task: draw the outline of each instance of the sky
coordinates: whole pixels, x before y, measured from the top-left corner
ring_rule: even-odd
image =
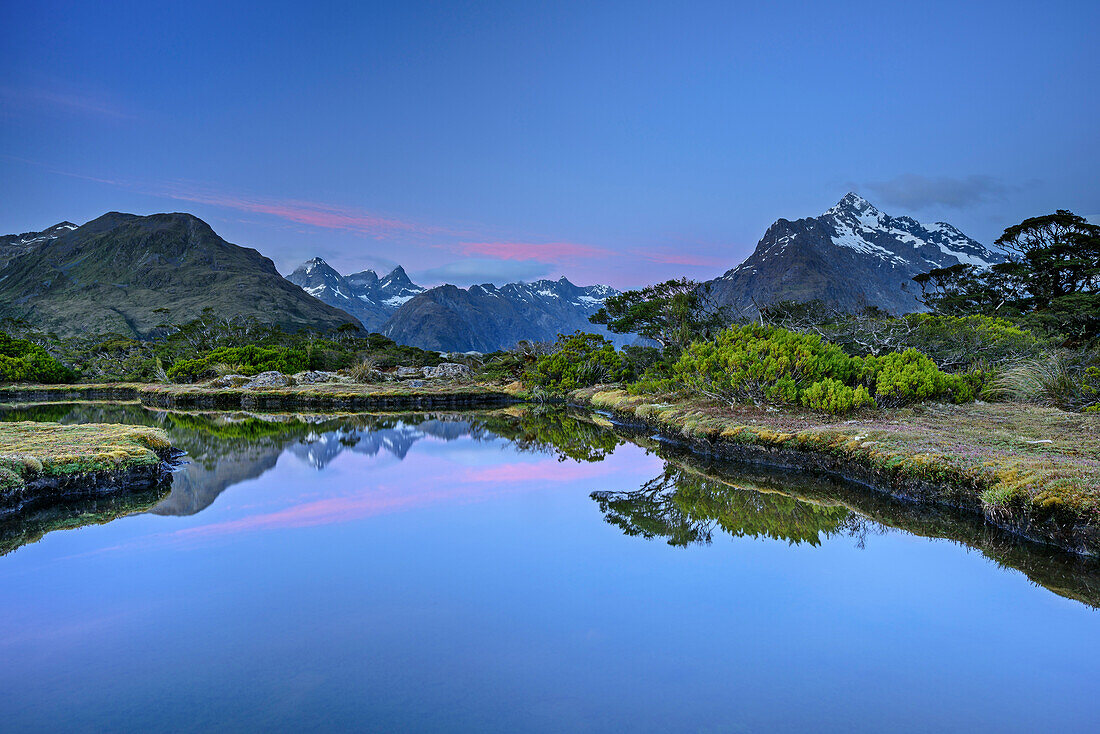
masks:
[[[498,283],[564,275],[579,284],[608,283],[622,289],[676,277],[712,278],[744,260],[772,221],[818,215],[852,189],[888,213],[953,224],[987,245],[1012,223],[1061,208],[1099,217],[1100,2],[626,2],[311,2],[0,2],[0,232],[37,231],[64,219],[80,224],[107,212],[193,212],[230,242],[259,249],[287,274],[301,261],[319,255],[343,273],[402,264],[418,283]]]

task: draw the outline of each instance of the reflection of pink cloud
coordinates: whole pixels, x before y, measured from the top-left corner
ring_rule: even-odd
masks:
[[[479,483],[511,483],[537,481],[573,481],[593,478],[613,473],[618,470],[608,463],[576,464],[553,461],[541,461],[534,463],[525,463],[507,464],[469,470],[462,477],[463,481]]]
[[[239,519],[182,529],[172,534],[178,538],[219,535],[252,530],[323,525],[371,516],[406,507],[428,504],[446,497],[448,493],[426,493],[404,496],[389,496],[377,494],[337,497],[328,498],[305,503],[274,512],[247,516]]]
[[[266,199],[205,191],[177,185],[171,185],[163,191],[163,195],[180,200],[269,215],[297,223],[321,228],[346,230],[378,238],[398,232],[421,234],[437,233],[444,230],[432,226],[379,216],[363,210],[314,202],[295,200]]]
[[[539,262],[552,263],[580,258],[603,257],[617,255],[611,250],[582,244],[566,242],[532,243],[518,242],[462,242],[457,245],[458,251],[467,256],[478,255],[507,260],[534,260]]]
[[[507,464],[468,470],[454,479],[451,488],[416,491],[407,486],[398,491],[384,487],[377,487],[351,495],[332,497],[306,502],[272,512],[250,515],[242,518],[182,529],[171,534],[173,538],[182,539],[216,536],[257,530],[307,527],[345,522],[392,512],[449,502],[458,503],[483,501],[504,493],[511,494],[518,490],[538,489],[540,481],[576,481],[614,473],[618,470],[610,463],[578,465],[548,460],[532,463]],[[478,485],[509,485],[495,488]]]

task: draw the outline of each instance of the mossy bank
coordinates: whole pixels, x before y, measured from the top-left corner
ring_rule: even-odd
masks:
[[[491,407],[520,402],[516,392],[505,388],[472,384],[455,384],[411,386],[398,383],[363,384],[333,383],[252,389],[240,388],[218,388],[201,385],[185,385],[166,383],[107,383],[102,384],[48,385],[27,385],[0,387],[0,403],[27,403],[58,400],[90,400],[137,401],[149,407],[180,408],[295,410],[405,410]]]
[[[170,480],[170,461],[174,453],[166,434],[162,430],[151,427],[107,424],[62,425],[57,423],[11,422],[0,424],[0,515],[17,512],[32,504],[76,496],[94,496],[137,487],[156,487]]]
[[[614,412],[621,420],[641,424],[687,443],[695,450],[726,459],[833,473],[901,498],[923,503],[954,507],[980,514],[987,522],[1027,538],[1086,555],[1100,555],[1100,416],[1015,404],[927,405],[909,409],[868,411],[846,420],[811,412],[722,405],[709,400],[650,395],[632,395],[623,390],[596,387],[573,391],[570,396],[578,403]]]

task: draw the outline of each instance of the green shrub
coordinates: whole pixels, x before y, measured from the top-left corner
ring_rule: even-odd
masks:
[[[51,384],[74,382],[77,376],[74,371],[52,357],[46,350],[30,341],[22,339],[14,339],[4,332],[0,332],[0,382],[27,382]]]
[[[578,332],[571,335],[560,335],[551,352],[537,358],[530,373],[532,382],[537,385],[560,391],[566,391],[600,383],[621,381],[628,376],[628,368],[622,354],[616,351],[612,343],[600,335]]]
[[[309,359],[305,351],[280,347],[263,347],[250,345],[241,347],[224,347],[216,349],[199,358],[180,360],[168,370],[167,375],[170,380],[178,382],[189,382],[214,377],[228,365],[236,373],[250,376],[269,371],[277,371],[286,374],[292,374],[306,370],[309,366]]]
[[[714,341],[693,343],[681,356],[674,368],[675,380],[685,387],[724,401],[798,405],[839,414],[870,405],[895,406],[936,397],[947,397],[960,402],[974,399],[974,388],[969,377],[945,374],[926,356],[914,349],[873,357],[850,356],[844,350],[814,334],[799,333],[772,326],[747,325],[733,327],[723,332]]]
[[[827,378],[812,384],[801,393],[800,400],[803,406],[833,414],[843,414],[864,407],[874,405],[875,401],[864,386],[860,385],[854,388],[848,386],[833,378]]]
[[[815,335],[798,333],[776,327],[746,325],[733,327],[720,333],[715,341],[696,342],[686,349],[674,367],[675,376],[684,386],[727,401],[738,402],[797,404],[804,390],[815,383],[830,378],[844,384],[853,384],[863,372],[862,360],[848,356],[844,351]]]
[[[876,402],[883,407],[892,407],[942,396],[950,396],[958,402],[972,401],[975,393],[964,377],[943,373],[929,357],[915,349],[908,349],[900,353],[896,352],[878,356],[869,356],[864,359],[865,377],[872,383]]]

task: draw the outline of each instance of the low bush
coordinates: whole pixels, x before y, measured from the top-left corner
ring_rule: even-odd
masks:
[[[292,374],[306,370],[310,367],[306,351],[279,347],[260,347],[253,345],[240,347],[225,347],[216,349],[199,358],[180,360],[167,371],[168,379],[177,382],[191,382],[214,377],[228,368],[237,374],[254,375],[268,371],[277,371],[286,374]]]
[[[748,325],[733,327],[719,334],[717,340],[694,343],[683,353],[673,369],[675,382],[722,401],[798,405],[833,413],[842,413],[874,404],[894,406],[931,398],[943,397],[962,402],[974,399],[974,387],[968,377],[945,374],[926,356],[914,349],[872,357],[853,356],[815,334],[800,333],[777,327]]]
[[[601,383],[622,381],[629,376],[628,367],[623,357],[607,339],[599,335],[578,332],[571,335],[560,335],[551,352],[538,358],[530,371],[531,379],[534,384],[554,390],[565,391]]]
[[[51,356],[46,350],[30,341],[22,339],[14,339],[4,332],[0,332],[0,382],[21,382],[50,384],[74,382],[77,376],[75,372]]]

